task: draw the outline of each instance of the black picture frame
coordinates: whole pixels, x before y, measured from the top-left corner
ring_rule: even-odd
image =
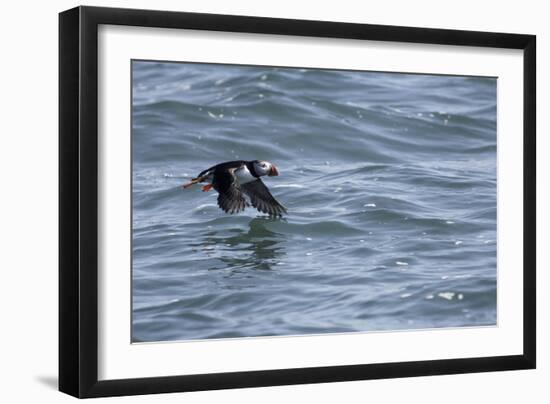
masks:
[[[317,21],[110,8],[78,7],[59,14],[59,285],[59,390],[79,398],[283,385],[494,371],[535,368],[536,364],[536,140],[536,36],[528,35],[403,27]],[[189,375],[98,381],[98,372],[98,90],[98,28],[100,24],[201,30],[400,42],[518,49],[523,50],[524,69],[523,96],[524,185],[523,286],[523,354],[519,355],[406,362]]]

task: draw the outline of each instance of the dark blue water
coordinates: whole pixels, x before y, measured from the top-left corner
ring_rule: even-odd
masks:
[[[496,79],[482,78],[176,63],[133,62],[133,276],[133,341],[153,341],[492,325],[496,323]],[[238,215],[227,215],[216,206],[216,191],[201,192],[199,187],[184,190],[179,186],[213,164],[234,159],[266,159],[277,165],[281,175],[263,180],[289,213],[284,219],[272,219],[250,208]]]

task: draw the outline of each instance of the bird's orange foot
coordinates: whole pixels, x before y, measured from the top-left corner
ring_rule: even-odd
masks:
[[[204,192],[208,192],[213,186],[212,184],[206,184],[208,185],[204,185],[202,188],[203,193]]]

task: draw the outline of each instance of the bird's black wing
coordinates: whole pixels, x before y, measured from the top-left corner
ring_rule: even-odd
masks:
[[[264,183],[259,179],[255,180],[241,185],[241,190],[250,197],[251,203],[258,211],[269,214],[271,216],[281,216],[287,212],[286,208],[279,203],[272,195]]]
[[[217,200],[219,207],[227,213],[233,214],[243,211],[247,205],[246,199],[244,197],[237,181],[234,175],[234,170],[218,169],[214,171],[212,182],[213,187],[219,194]]]

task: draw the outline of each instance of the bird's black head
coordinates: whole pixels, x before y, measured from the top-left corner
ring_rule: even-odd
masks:
[[[266,175],[271,176],[275,176],[279,175],[279,173],[275,165],[270,162],[261,160],[255,160],[251,163],[253,163],[254,170],[258,176],[262,176]]]

